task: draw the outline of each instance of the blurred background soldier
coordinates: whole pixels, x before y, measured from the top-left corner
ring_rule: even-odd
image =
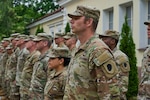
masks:
[[[67,67],[70,61],[69,50],[68,48],[60,47],[52,49],[48,56],[49,56],[48,68],[53,69],[53,71],[48,79],[48,80],[44,89],[44,100],[62,100],[64,95],[64,91],[66,82],[67,71],[66,73]]]
[[[6,52],[6,48],[10,43],[10,39],[9,38],[5,38],[1,41],[2,43],[3,48],[4,46],[4,52],[2,56],[2,60],[1,58],[2,62],[0,68],[1,66],[1,73],[2,83],[2,87],[4,91],[2,94],[2,95],[6,95],[6,91],[5,88],[6,90],[5,79],[4,81],[5,76],[5,72],[6,64],[8,57],[8,53]]]
[[[36,37],[35,36],[31,36],[33,35],[29,36],[29,38],[24,41],[28,41],[26,44],[26,48],[29,50],[30,54],[27,58],[27,60],[25,62],[21,77],[21,81],[20,92],[21,97],[20,95],[20,100],[29,100],[30,95],[29,94],[29,90],[31,82],[31,80],[33,69],[34,64],[37,62],[40,55],[40,53],[41,52],[37,51],[36,47],[36,43],[38,43],[32,40]]]
[[[66,45],[64,43],[64,37],[63,39],[64,34],[62,33],[56,33],[54,39],[55,39],[55,43],[57,47],[66,47]],[[55,49],[55,44],[54,47]]]
[[[73,56],[75,52],[77,40],[78,40],[76,35],[72,33],[68,33],[63,37],[65,41],[65,45],[69,48],[71,56]]]
[[[52,37],[49,35],[45,33],[40,33],[36,36],[38,37],[32,40],[37,42],[37,50],[39,50],[41,54],[37,62],[34,64],[32,76],[30,88],[30,94],[31,100],[43,100],[44,98],[44,88],[46,84],[47,80],[47,76],[48,72],[47,74],[48,69],[47,67],[48,63],[48,59],[49,59],[47,55],[52,44]]]
[[[10,90],[11,92],[10,82],[12,82],[13,73],[14,73],[16,72],[12,72],[12,70],[14,67],[13,68],[14,64],[12,57],[13,52],[13,48],[12,44],[10,44],[6,47],[7,55],[8,53],[8,58],[6,64],[5,75],[5,79],[6,89],[5,89],[7,93],[7,96],[10,100]],[[16,67],[16,66],[15,65],[15,67]]]
[[[28,54],[29,56],[29,52],[26,48],[25,45],[27,41],[24,40],[28,37],[25,35],[19,35],[19,41],[17,42],[17,46],[18,46],[20,50],[18,56],[17,60],[17,64],[16,79],[16,88],[15,86],[13,90],[12,88],[12,92],[14,96],[14,100],[16,97],[16,99],[20,98],[20,96],[19,89],[21,84],[20,81],[21,76],[25,61],[26,61]]]
[[[129,62],[127,55],[121,51],[122,50],[117,49],[117,44],[119,40],[119,32],[118,32],[114,30],[108,30],[103,34],[99,35],[100,39],[102,39],[108,46],[112,51],[113,54],[116,61],[117,67],[118,65],[119,71],[118,75],[115,79],[114,77],[114,81],[118,81],[117,83],[111,84],[113,85],[111,90],[112,100],[119,100],[119,97],[122,100],[128,100],[126,99],[126,95],[128,88],[129,73],[130,69]]]
[[[143,55],[142,64],[141,76],[141,80],[139,86],[139,100],[150,100],[150,47],[148,47],[145,51]],[[150,21],[144,22],[145,25],[147,25],[147,35],[149,39],[150,37]]]

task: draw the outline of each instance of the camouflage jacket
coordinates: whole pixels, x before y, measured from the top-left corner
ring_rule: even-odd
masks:
[[[80,46],[79,47],[75,53],[74,58],[73,56],[68,67],[68,74],[66,83],[65,92],[63,99],[66,100],[111,100],[110,90],[110,86],[112,82],[113,83],[111,79],[118,73],[118,70],[112,54],[109,48],[99,39],[95,37],[91,37],[87,42]]]
[[[66,79],[67,72],[66,74],[66,68],[60,72],[57,72],[57,74],[54,70],[46,84],[44,91],[44,96],[45,100],[47,97],[49,100],[53,99],[51,100],[62,100],[64,95],[64,91]]]

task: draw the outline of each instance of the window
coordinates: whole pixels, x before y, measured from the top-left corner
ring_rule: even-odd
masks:
[[[113,29],[113,15],[114,11],[113,13],[113,7],[106,9],[102,12],[104,13],[103,16],[103,31],[105,31],[109,29]]]
[[[148,20],[150,20],[150,0],[148,2]]]
[[[109,11],[109,29],[113,29],[113,11]]]
[[[55,31],[59,32],[62,32],[63,30],[62,31],[63,27],[63,24],[61,23],[62,24],[57,24],[56,26],[57,30]]]
[[[132,10],[131,6],[127,6],[126,9],[126,13],[128,25],[129,25],[132,30]]]
[[[51,26],[50,29],[50,34],[53,38],[54,36],[54,26]]]
[[[150,0],[148,2],[148,20],[150,20]],[[150,39],[148,37],[148,45],[150,45]]]

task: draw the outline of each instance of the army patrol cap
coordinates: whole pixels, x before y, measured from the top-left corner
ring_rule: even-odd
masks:
[[[76,35],[72,33],[68,33],[62,38],[67,39],[69,39],[73,37],[76,37]]]
[[[69,53],[69,49],[64,47],[59,47],[55,48],[51,48],[53,49],[49,52],[48,57],[50,58],[54,58],[61,57],[70,58]]]
[[[106,37],[111,37],[117,40],[119,40],[119,35],[120,37],[119,32],[112,30],[107,30],[107,32],[106,30],[104,34],[101,34],[100,33],[99,38]]]
[[[19,36],[21,34],[19,33],[13,33],[15,34],[11,34],[10,36],[15,38]]]
[[[150,20],[143,23],[146,25],[149,25],[150,24]]]
[[[36,38],[33,39],[33,41],[37,41],[46,40],[52,41],[52,36],[48,34],[44,33],[38,33]]]
[[[36,37],[34,35],[30,35],[23,41],[29,41],[34,39]]]
[[[11,38],[3,38],[2,42],[1,40],[2,43],[6,41],[11,42]]]
[[[68,15],[70,18],[77,17],[85,16],[91,18],[92,18],[98,21],[100,16],[100,10],[98,10],[98,9],[86,6],[77,6],[76,12],[75,10],[72,14],[68,14]]]
[[[55,33],[55,38],[63,37],[64,35],[64,33],[62,33],[58,32],[60,33]]]

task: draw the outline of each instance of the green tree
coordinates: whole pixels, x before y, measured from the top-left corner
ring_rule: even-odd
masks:
[[[58,8],[59,6],[55,4],[56,3],[52,1],[54,0],[0,0],[0,23],[4,23],[2,24],[0,24],[0,32],[1,30],[0,36],[0,40],[3,37],[7,37],[11,34],[15,32],[18,32],[24,34],[29,34],[28,29],[26,29],[26,26],[30,23],[34,21],[40,17]]]
[[[39,27],[41,26],[39,25],[36,31],[36,35],[39,33],[45,32],[44,31],[43,27]]]
[[[136,64],[137,62],[135,49],[135,45],[132,37],[132,32],[127,22],[127,17],[125,17],[125,21],[122,27],[121,37],[120,44],[120,50],[121,50],[128,56],[130,65],[129,80],[128,90],[127,95],[128,100],[136,100],[137,95],[138,91],[138,73]]]
[[[71,25],[67,22],[65,29],[65,35],[66,33],[71,31],[70,26]]]
[[[4,37],[9,37],[11,33],[12,27],[12,19],[14,16],[14,10],[12,8],[13,4],[12,6],[12,0],[1,0],[0,3],[0,24],[1,22],[0,27],[0,39],[2,39]]]

